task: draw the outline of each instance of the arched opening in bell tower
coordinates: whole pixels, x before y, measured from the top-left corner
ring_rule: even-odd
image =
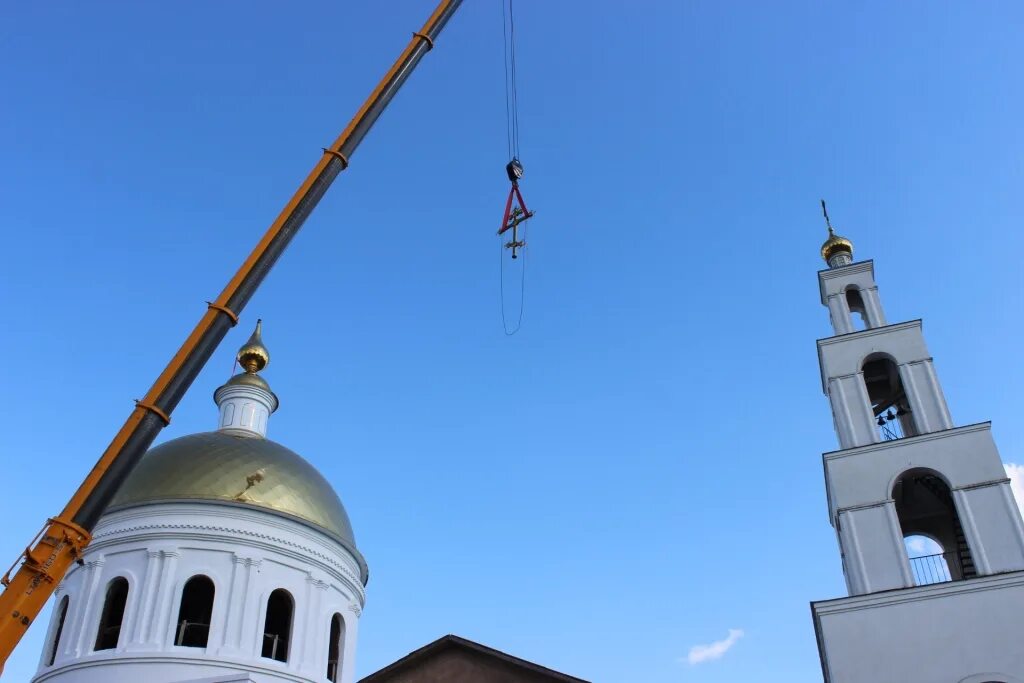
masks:
[[[914,469],[906,471],[895,481],[892,493],[915,584],[922,585],[947,581],[957,581],[977,576],[974,564],[949,486],[936,472],[923,469]]]
[[[910,408],[909,401],[901,379],[898,366],[891,357],[881,354],[872,354],[866,358],[862,365],[862,373],[873,415],[880,435],[883,441],[918,435]]]
[[[845,296],[851,315],[851,321],[855,329],[860,330],[866,329],[870,326],[866,307],[860,289],[855,286],[851,286],[845,291]]]

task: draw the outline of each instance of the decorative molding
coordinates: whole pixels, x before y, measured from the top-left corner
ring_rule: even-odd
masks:
[[[816,343],[820,349],[825,346],[846,343],[852,340],[857,340],[880,335],[885,335],[895,332],[913,329],[920,329],[922,326],[922,319],[916,319],[910,321],[860,330],[851,333],[818,339]]]
[[[243,566],[247,568],[255,566],[256,567],[260,567],[262,563],[262,558],[258,558],[249,556],[243,556],[236,553],[232,553],[232,560],[234,564]]]
[[[361,617],[361,608],[356,603],[352,603],[348,605],[348,610],[353,613],[357,617]]]
[[[853,596],[829,600],[812,602],[812,610],[817,615],[822,615],[867,609],[931,599],[940,599],[948,595],[995,590],[1016,586],[1024,586],[1024,571],[1013,572],[976,577],[968,580],[954,581]]]
[[[970,425],[932,432],[910,437],[878,442],[861,446],[822,453],[826,461],[839,459],[877,450],[885,450],[897,448],[909,444],[915,444],[931,440],[946,438],[974,432],[991,431],[991,422],[987,421]]]
[[[63,665],[58,664],[36,674],[33,683],[43,683],[52,679],[63,680],[74,680],[74,676],[65,676],[70,672],[98,667],[111,668],[122,665],[140,664],[197,665],[224,668],[223,675],[198,680],[202,681],[236,681],[232,676],[246,675],[239,672],[239,668],[248,673],[261,674],[260,681],[266,678],[297,683],[310,683],[310,676],[298,674],[281,667],[261,665],[258,658],[228,658],[222,656],[212,659],[191,652],[173,656],[163,653],[157,656],[136,655],[118,652],[116,654],[91,657],[87,660],[79,660]],[[245,681],[250,679],[241,678],[236,680]]]
[[[235,527],[207,524],[171,523],[160,523],[140,524],[129,526],[119,526],[114,529],[103,530],[95,535],[90,547],[99,548],[116,543],[124,539],[119,537],[136,533],[160,531],[213,532],[235,537],[242,536],[286,546],[302,554],[302,559],[315,558],[338,572],[354,586],[361,599],[365,601],[365,590],[359,577],[340,561],[308,546],[272,534],[262,533]],[[242,558],[244,563],[247,560],[252,563],[245,566],[258,566],[260,561],[253,558]],[[179,551],[170,551],[176,556]]]
[[[329,587],[329,583],[319,578],[314,576],[312,572],[307,572],[306,581],[309,584],[314,588],[325,590]]]
[[[969,491],[969,490],[1009,484],[1011,480],[1007,477],[1003,478],[974,483],[951,487],[951,491]]]

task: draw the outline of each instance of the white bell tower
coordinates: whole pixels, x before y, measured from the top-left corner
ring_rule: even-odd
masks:
[[[871,261],[853,262],[853,243],[835,233],[829,224],[829,237],[821,249],[828,268],[818,273],[821,301],[829,309],[834,335],[817,341],[823,391],[829,398],[840,449],[823,455],[829,519],[837,534],[848,597],[811,604],[825,683],[935,682],[964,683],[1024,683],[1024,527],[988,423],[954,426],[918,320],[888,324],[884,316]],[[907,553],[914,544],[931,547],[930,553]]]

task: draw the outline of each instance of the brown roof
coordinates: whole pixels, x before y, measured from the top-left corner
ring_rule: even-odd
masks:
[[[449,634],[409,654],[386,667],[362,679],[359,683],[424,683],[443,680],[449,683],[506,683],[522,681],[526,683],[589,683],[582,679],[558,672],[458,636]],[[439,660],[448,660],[443,665]]]

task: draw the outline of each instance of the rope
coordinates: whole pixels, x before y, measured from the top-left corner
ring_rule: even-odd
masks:
[[[508,156],[510,160],[519,158],[520,148],[518,104],[517,71],[515,48],[515,27],[513,7],[513,0],[501,0],[502,4],[503,35],[505,83],[506,135]],[[510,329],[508,323],[504,287],[504,238],[499,237],[499,258],[500,299],[503,329],[506,336],[513,336],[521,329],[523,316],[525,297],[525,279],[527,250],[523,248],[520,282],[520,297],[518,317],[515,326]],[[527,242],[527,228],[524,222],[522,242]]]
[[[508,23],[505,0],[502,0],[502,19],[503,41],[503,62],[505,79],[504,83],[505,87],[505,101],[506,123],[507,146],[508,158],[512,159],[513,153],[512,144],[511,105],[509,93],[510,89],[509,82],[508,44],[507,29]]]
[[[528,257],[526,248],[523,251],[523,259],[520,282],[520,300],[518,318],[517,322],[514,328],[510,330],[507,323],[505,308],[504,281],[504,263],[505,261],[503,253],[504,249],[503,240],[498,238],[499,254],[500,301],[501,307],[503,329],[506,336],[513,336],[521,329],[523,316],[525,297],[525,280],[526,262]],[[523,241],[526,242],[528,229],[524,227],[523,236]]]
[[[509,158],[519,158],[520,149],[517,77],[517,67],[515,49],[515,28],[513,8],[513,0],[502,0],[505,85],[507,140]]]

